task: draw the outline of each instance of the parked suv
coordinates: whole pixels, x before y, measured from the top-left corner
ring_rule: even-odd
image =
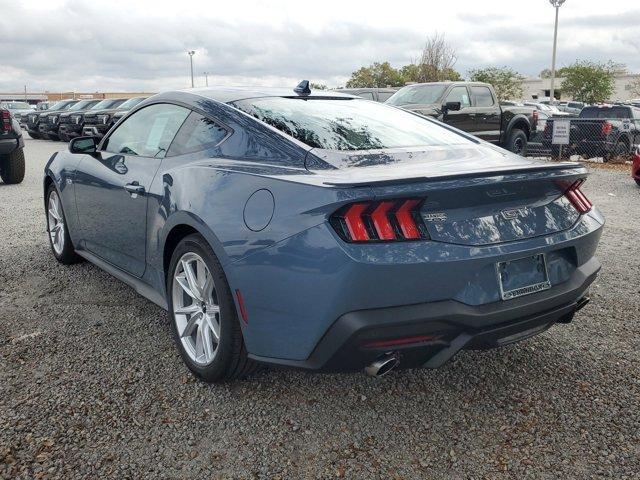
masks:
[[[501,146],[514,153],[524,154],[532,133],[536,131],[537,113],[532,107],[500,106],[493,88],[490,84],[475,82],[435,82],[405,86],[388,99],[386,103],[423,115],[437,118],[447,124],[474,135],[481,139]]]
[[[571,120],[569,144],[563,147],[563,156],[580,155],[586,158],[602,157],[604,161],[617,157],[630,155],[640,142],[640,108],[626,105],[600,105],[584,107],[577,118]],[[550,148],[556,157],[559,153],[559,146],[552,144],[553,126],[553,119],[548,119],[543,137],[543,147]]]
[[[8,110],[11,114],[14,119],[22,126],[26,123],[26,115],[34,111],[34,107],[30,105],[26,102],[16,101],[12,101],[10,102],[4,102],[0,103],[0,109]],[[25,119],[22,118],[24,115]]]
[[[85,136],[103,137],[110,128],[112,124],[111,122],[113,114],[117,112],[118,107],[128,100],[125,98],[121,98],[119,99],[106,99],[101,102],[90,112],[87,112],[84,116],[84,126],[82,131]]]
[[[98,99],[90,99],[81,101],[72,106],[65,112],[59,115],[57,135],[61,141],[68,141],[72,138],[82,135],[83,121],[84,114],[101,101]]]
[[[26,127],[30,137],[35,139],[48,138],[45,134],[43,129],[40,128],[43,121],[50,121],[46,116],[54,112],[58,113],[63,111],[75,104],[78,100],[69,99],[65,99],[52,104],[49,108],[38,113],[39,112],[28,114],[28,121]]]
[[[8,109],[0,109],[0,177],[6,184],[14,184],[22,182],[25,172],[24,142],[20,126],[17,120],[13,118]]]
[[[577,102],[569,101],[564,104],[560,104],[558,107],[561,111],[573,114],[578,115],[580,112],[585,106],[586,105],[582,102]]]

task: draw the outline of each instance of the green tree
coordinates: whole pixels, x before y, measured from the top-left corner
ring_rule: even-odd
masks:
[[[614,77],[617,72],[621,71],[624,67],[613,62],[599,63],[588,61],[577,61],[571,65],[563,68],[559,71],[560,76],[564,77],[561,86],[562,92],[570,95],[575,99],[587,103],[599,103],[608,100],[614,91]]]
[[[452,68],[447,68],[442,71],[436,71],[431,67],[424,64],[417,64],[414,63],[404,66],[399,70],[405,84],[408,82],[414,82],[419,83],[441,81],[458,81],[462,80],[461,74]]]
[[[326,90],[328,89],[327,85],[319,83],[310,82],[310,88],[313,90]]]
[[[519,98],[522,96],[523,90],[522,83],[524,79],[522,75],[508,67],[489,67],[481,69],[476,69],[469,71],[469,77],[471,81],[483,82],[491,84],[495,90],[500,101]]]
[[[363,67],[352,73],[351,77],[346,84],[347,88],[377,87],[398,86],[404,85],[404,80],[399,71],[391,66],[389,62],[376,62],[367,67]]]

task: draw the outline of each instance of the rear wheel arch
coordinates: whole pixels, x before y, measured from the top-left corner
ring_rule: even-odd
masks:
[[[49,189],[50,186],[55,183],[52,177],[48,175],[46,175],[43,182],[43,191],[44,195],[43,195],[45,207],[46,207],[47,203],[47,193]]]
[[[165,278],[167,278],[169,267],[174,250],[183,238],[193,234],[201,234],[197,229],[190,225],[186,224],[178,224],[173,227],[166,236],[163,247],[163,270]]]
[[[171,255],[180,241],[188,235],[196,233],[203,237],[218,259],[223,268],[227,264],[229,259],[227,254],[217,236],[208,226],[208,225],[197,216],[188,212],[181,211],[174,214],[170,217],[165,225],[161,236],[164,240],[158,245],[158,249],[153,256],[158,259],[157,264],[160,269],[160,259],[162,259],[162,267],[166,277],[167,268],[171,260]]]
[[[510,123],[504,136],[505,141],[509,138],[513,130],[516,129],[524,131],[524,132],[529,140],[531,134],[529,122],[523,117],[515,117]]]
[[[616,143],[620,143],[621,142],[625,144],[628,150],[629,149],[631,148],[631,141],[629,137],[626,133],[622,133],[618,138],[616,141]]]

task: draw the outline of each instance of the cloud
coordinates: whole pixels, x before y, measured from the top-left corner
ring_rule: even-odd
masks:
[[[100,2],[54,0],[40,3],[2,1],[0,21],[0,65],[4,66],[0,81],[0,91],[21,91],[25,83],[31,91],[49,90],[84,91],[112,90],[121,91],[156,91],[169,88],[182,88],[189,85],[189,60],[186,50],[195,49],[195,69],[198,84],[204,84],[203,71],[211,72],[210,83],[233,84],[293,85],[303,78],[334,85],[343,84],[353,71],[363,65],[386,60],[399,67],[417,57],[427,35],[439,30],[456,47],[459,59],[456,68],[464,74],[470,69],[491,65],[506,65],[531,76],[549,65],[551,45],[551,34],[548,8],[528,18],[520,12],[483,6],[481,15],[470,13],[478,3],[464,0],[440,12],[429,3],[431,15],[425,15],[424,2],[399,2],[395,7],[383,9],[375,4],[345,5],[330,0],[326,9],[305,13],[297,3],[278,0],[268,3],[239,0],[232,5],[186,0],[180,4],[180,14],[160,3],[123,2],[119,0]],[[638,50],[631,54],[638,19],[632,15],[623,17],[634,21],[614,23],[613,16],[581,15],[563,18],[559,48],[559,65],[566,64],[578,58],[613,60],[627,64],[633,70],[640,70]],[[498,6],[513,3],[495,2]]]

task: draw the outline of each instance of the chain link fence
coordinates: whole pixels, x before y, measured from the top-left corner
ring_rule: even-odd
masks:
[[[526,155],[533,157],[541,157],[555,159],[562,159],[585,160],[597,162],[608,162],[623,163],[630,161],[640,144],[640,108],[638,112],[638,117],[633,116],[635,112],[629,109],[630,118],[603,117],[598,116],[589,118],[569,117],[551,117],[545,120],[539,121],[536,131],[531,136]]]

